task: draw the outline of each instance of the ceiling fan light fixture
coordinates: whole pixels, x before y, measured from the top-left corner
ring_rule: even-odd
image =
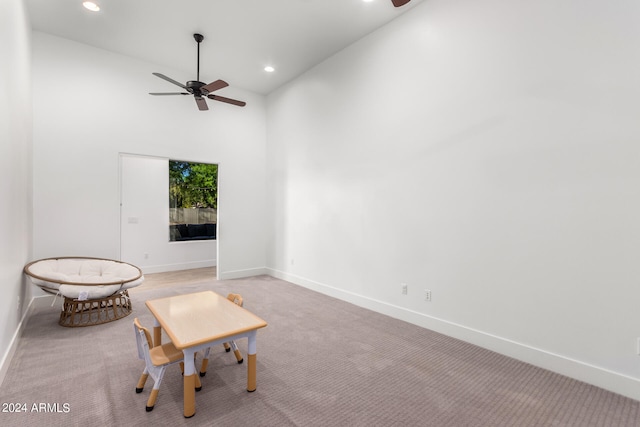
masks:
[[[97,3],[89,1],[85,1],[82,3],[85,8],[93,12],[97,12],[100,10],[100,6]]]

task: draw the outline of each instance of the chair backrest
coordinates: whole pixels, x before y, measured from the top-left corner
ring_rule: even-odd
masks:
[[[230,293],[229,295],[228,293],[227,299],[242,307],[243,305],[243,300],[241,295],[240,294]]]
[[[149,363],[151,363],[150,356],[150,349],[152,345],[151,336],[149,330],[141,325],[137,317],[133,320],[134,328],[134,332],[135,332],[139,358],[145,360]]]

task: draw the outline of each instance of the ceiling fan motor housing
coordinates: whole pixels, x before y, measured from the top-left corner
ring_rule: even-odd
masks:
[[[203,94],[205,95],[209,92],[205,90],[201,90],[202,86],[205,86],[205,83],[197,81],[188,81],[186,84],[187,90],[192,93],[197,94]]]

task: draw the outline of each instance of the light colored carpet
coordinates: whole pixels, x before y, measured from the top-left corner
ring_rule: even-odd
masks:
[[[103,325],[81,328],[65,328],[58,325],[59,307],[39,308],[29,320],[0,392],[0,403],[26,404],[28,413],[0,413],[0,426],[178,425],[201,426],[517,426],[640,426],[640,402],[635,401],[433,332],[267,276],[216,282],[211,269],[190,272],[148,275],[145,284],[131,292],[135,312],[127,318]],[[145,363],[137,359],[132,323],[134,316],[150,327],[154,321],[143,303],[147,299],[211,289],[223,295],[233,291],[244,295],[245,307],[270,323],[258,332],[257,371],[257,392],[246,393],[246,364],[238,365],[232,353],[225,353],[221,345],[212,355],[201,392],[196,394],[196,415],[188,420],[182,417],[182,379],[179,368],[168,369],[154,411],[146,413],[145,406],[152,383],[150,378],[143,394],[133,391]],[[58,404],[60,412],[30,412],[34,403]],[[237,343],[246,356],[246,339]]]

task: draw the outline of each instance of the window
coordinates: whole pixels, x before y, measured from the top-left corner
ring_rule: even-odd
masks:
[[[197,163],[169,160],[169,229],[170,241],[216,240],[217,230],[217,179],[218,165],[214,164]]]

